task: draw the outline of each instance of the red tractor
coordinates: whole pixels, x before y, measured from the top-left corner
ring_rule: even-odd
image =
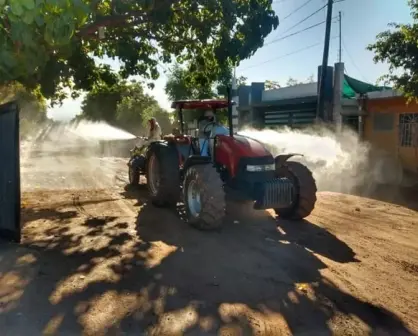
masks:
[[[184,203],[187,221],[196,228],[204,230],[217,229],[222,225],[226,210],[226,200],[252,201],[254,209],[273,209],[282,219],[299,220],[308,216],[314,208],[316,201],[316,183],[310,170],[299,162],[287,160],[298,154],[285,154],[275,157],[257,140],[233,133],[232,122],[232,103],[229,97],[228,100],[212,100],[178,101],[173,103],[172,107],[177,109],[179,117],[181,135],[166,136],[160,141],[151,143],[142,157],[133,152],[129,165],[131,184],[138,184],[140,174],[145,174],[152,203],[156,206],[175,206],[179,201]],[[214,121],[203,120],[203,124],[199,128],[199,136],[184,135],[183,110],[189,109],[215,112],[220,109],[228,109],[228,129]]]

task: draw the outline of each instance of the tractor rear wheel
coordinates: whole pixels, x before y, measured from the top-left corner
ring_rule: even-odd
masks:
[[[317,200],[316,195],[317,189],[316,182],[310,170],[306,166],[301,163],[293,161],[286,161],[284,164],[277,168],[277,177],[285,177],[291,180],[294,186],[294,198],[291,206],[287,208],[274,209],[281,219],[300,220],[310,215],[314,208]]]
[[[168,145],[164,143],[153,143],[147,152],[146,167],[146,171],[147,185],[151,200],[154,205],[159,207],[174,206],[176,205],[180,198],[180,174],[178,154],[176,147]]]
[[[223,188],[223,183],[215,168],[210,164],[197,164],[189,167],[185,175],[183,187],[184,203],[187,220],[191,225],[198,229],[207,231],[212,230],[219,229],[222,225],[225,215],[225,210],[226,206],[225,195]]]
[[[131,164],[129,164],[129,183],[131,186],[135,186],[139,184],[140,176],[139,169],[134,167],[133,168]]]

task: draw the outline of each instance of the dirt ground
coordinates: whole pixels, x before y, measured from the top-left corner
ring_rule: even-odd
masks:
[[[291,222],[276,219],[269,211],[230,215],[222,232],[204,233],[191,228],[181,220],[181,209],[157,209],[147,203],[145,187],[126,189],[126,165],[123,159],[81,157],[70,150],[57,149],[57,138],[49,135],[55,143],[35,144],[27,154],[23,153],[22,172],[24,191],[22,205],[23,242],[19,245],[0,243],[0,326],[2,335],[192,335],[401,335],[418,334],[418,204],[404,200],[399,204],[335,193],[319,192],[317,207],[307,221]]]

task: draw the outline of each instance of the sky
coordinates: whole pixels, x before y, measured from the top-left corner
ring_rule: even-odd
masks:
[[[243,76],[247,78],[247,83],[269,80],[277,81],[284,86],[289,76],[302,82],[312,75],[317,76],[317,68],[322,62],[323,47],[325,28],[324,24],[296,35],[274,42],[274,40],[304,29],[325,20],[326,16],[326,8],[294,28],[286,32],[290,28],[326,4],[326,0],[311,0],[306,6],[295,12],[297,8],[304,4],[308,0],[278,0],[273,2],[273,7],[279,17],[280,23],[277,29],[270,34],[265,41],[265,46],[261,48],[249,59],[242,61],[236,72],[237,76]],[[388,66],[384,64],[374,64],[372,52],[366,50],[367,45],[374,42],[377,34],[387,29],[388,22],[406,23],[411,22],[410,10],[406,0],[341,0],[333,5],[333,22],[332,27],[329,60],[329,66],[338,61],[339,35],[338,14],[341,10],[342,20],[342,60],[345,64],[346,72],[349,76],[372,83],[376,83],[377,79],[388,71]],[[48,114],[51,118],[61,120],[70,120],[81,111],[82,96],[76,100],[68,99],[64,101],[63,105],[49,109]],[[157,99],[162,107],[169,109],[170,103],[164,91],[165,83],[167,79],[167,65],[161,65],[160,70],[160,78],[154,82],[155,86],[154,90],[146,89],[146,91]],[[104,61],[114,67],[118,67],[118,62],[108,59]]]

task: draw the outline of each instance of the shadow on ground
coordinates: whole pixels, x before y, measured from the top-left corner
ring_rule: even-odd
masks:
[[[2,268],[10,271],[1,274],[0,306],[1,310],[0,323],[4,330],[13,330],[14,334],[66,334],[117,335],[123,332],[128,335],[138,335],[146,331],[156,335],[175,335],[185,333],[189,335],[209,335],[221,333],[232,335],[330,334],[334,332],[360,334],[369,328],[373,330],[383,329],[408,334],[408,331],[394,315],[382,308],[374,306],[339,290],[334,284],[321,276],[320,270],[326,267],[310,250],[341,263],[355,262],[354,253],[343,241],[308,222],[300,223],[276,222],[265,213],[236,223],[230,221],[221,232],[198,232],[180,220],[175,210],[154,208],[146,203],[146,198],[141,188],[125,191],[124,196],[138,199],[139,213],[134,223],[120,218],[83,216],[76,214],[80,222],[68,221],[72,214],[60,215],[55,213],[51,219],[57,224],[37,236],[27,238],[24,244],[24,263],[21,254],[1,260]],[[14,245],[4,245],[2,249],[14,249]],[[37,211],[37,217],[47,212]],[[11,284],[10,279],[18,279]]]
[[[380,201],[397,205],[407,208],[414,211],[418,212],[418,185],[411,186],[407,187],[403,186],[385,185],[376,185],[373,189],[367,192],[359,192],[358,195]]]

